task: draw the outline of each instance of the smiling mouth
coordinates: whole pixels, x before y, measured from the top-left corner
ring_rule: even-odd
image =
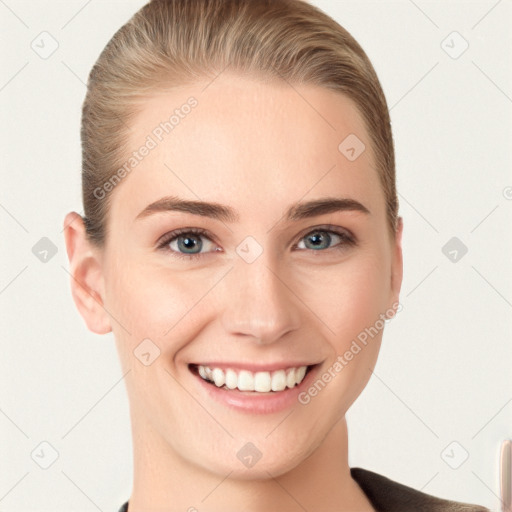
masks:
[[[317,365],[303,366],[272,371],[264,371],[252,372],[247,370],[227,369],[222,369],[218,367],[192,364],[194,365],[189,365],[191,371],[208,383],[221,389],[260,393],[281,392],[299,385],[312,368]]]

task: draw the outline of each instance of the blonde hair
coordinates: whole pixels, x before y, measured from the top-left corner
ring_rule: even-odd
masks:
[[[105,243],[108,208],[112,193],[103,193],[99,199],[97,190],[105,191],[105,186],[125,161],[129,152],[127,141],[132,119],[149,95],[172,85],[180,85],[215,76],[227,68],[236,72],[281,78],[292,84],[316,85],[340,92],[354,101],[363,118],[370,137],[376,167],[385,196],[388,222],[392,235],[397,227],[398,201],[396,192],[394,147],[387,103],[377,76],[365,52],[350,34],[334,20],[317,8],[301,0],[152,0],[133,15],[129,21],[118,30],[107,44],[90,72],[82,113],[82,190],[84,209],[84,220],[89,240],[100,247]]]

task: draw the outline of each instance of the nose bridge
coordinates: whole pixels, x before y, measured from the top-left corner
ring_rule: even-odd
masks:
[[[300,323],[300,313],[297,306],[297,299],[290,289],[280,264],[268,253],[264,252],[251,263],[245,261],[242,257],[235,259],[234,268],[229,274],[226,281],[224,310],[222,315],[224,327],[228,333],[235,335],[245,335],[255,338],[261,343],[270,343],[277,340],[290,331],[297,329]]]

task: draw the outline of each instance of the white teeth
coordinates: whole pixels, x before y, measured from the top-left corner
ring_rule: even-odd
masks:
[[[296,378],[297,382],[301,382],[303,379],[307,370],[307,367],[303,367],[305,366],[298,368],[296,374]]]
[[[214,382],[217,387],[222,387],[225,383],[225,375],[223,371],[218,368],[214,368],[212,372],[212,377]]]
[[[286,384],[288,388],[293,388],[296,382],[296,380],[295,369],[292,369],[287,373]]]
[[[254,390],[260,392],[267,392],[271,391],[271,378],[269,372],[256,372],[254,380]]]
[[[272,374],[271,387],[272,391],[280,391],[285,389],[286,387],[286,374],[284,370],[281,370],[277,371]]]
[[[207,378],[207,374],[204,366],[199,366],[198,369],[199,374],[202,378],[206,380]]]
[[[233,389],[237,388],[238,382],[238,377],[236,373],[232,370],[228,369],[226,373],[226,384],[227,388],[232,389]],[[201,368],[201,366],[198,367]]]
[[[241,370],[238,376],[238,384],[237,386],[239,390],[244,391],[254,391],[254,377],[252,373],[245,370]]]
[[[237,389],[241,391],[253,391],[267,393],[271,391],[276,392],[283,391],[287,388],[292,388],[296,385],[300,384],[304,378],[307,370],[307,366],[303,366],[286,370],[283,369],[271,372],[263,371],[255,373],[245,370],[236,371],[232,369],[223,370],[219,368],[213,368],[206,366],[198,365],[198,372],[201,378],[214,383],[218,387],[223,387],[229,389]]]

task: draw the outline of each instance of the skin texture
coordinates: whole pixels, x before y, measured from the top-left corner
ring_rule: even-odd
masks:
[[[242,511],[367,511],[373,508],[349,473],[345,413],[367,384],[380,349],[382,330],[306,405],[297,403],[285,411],[255,415],[210,400],[187,364],[214,361],[246,362],[305,361],[320,363],[320,376],[349,348],[356,336],[397,303],[402,280],[401,221],[395,234],[389,233],[384,197],[374,163],[369,136],[354,104],[341,94],[314,86],[298,86],[239,77],[225,72],[214,81],[175,88],[147,99],[134,121],[128,147],[138,149],[157,125],[194,95],[199,104],[114,189],[109,213],[107,243],[101,251],[87,242],[81,217],[71,211],[64,221],[74,301],[88,328],[99,335],[113,330],[129,396],[134,448],[134,482],[128,512],[176,510]],[[136,215],[149,204],[167,195],[226,204],[238,211],[240,222],[230,223],[181,212],[163,212],[135,220]],[[294,222],[284,222],[283,214],[292,203],[327,197],[351,198],[362,203],[371,214],[355,211],[336,212]],[[158,239],[177,228],[195,228],[208,230],[199,259],[183,260],[157,247]],[[348,230],[357,240],[352,246],[332,234],[332,241],[315,250],[305,237],[326,224]],[[337,148],[350,133],[364,142],[367,149],[352,163]],[[160,349],[160,356],[147,367],[132,352],[147,337]],[[249,265],[235,250],[247,236],[252,236],[262,248],[262,254]],[[246,468],[235,455],[249,441],[263,454],[253,468]]]

